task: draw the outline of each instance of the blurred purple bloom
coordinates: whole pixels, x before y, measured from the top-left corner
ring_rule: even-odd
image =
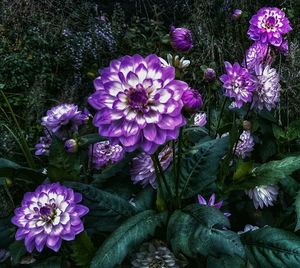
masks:
[[[117,144],[116,145],[112,145],[109,141],[103,141],[89,146],[89,155],[91,159],[91,161],[93,165],[96,169],[99,169],[104,166],[108,164],[113,164],[123,159],[124,155],[124,151],[123,147]]]
[[[193,47],[193,45],[192,34],[190,30],[186,28],[179,28],[171,27],[170,33],[171,43],[172,47],[176,50],[182,52],[186,52],[192,49]]]
[[[198,197],[198,202],[201,206],[202,205],[213,207],[217,209],[220,209],[222,207],[223,203],[223,201],[219,201],[218,203],[215,203],[215,194],[213,193],[210,198],[208,202],[206,200],[203,196],[199,194],[197,197]],[[223,214],[227,217],[231,216],[231,213],[226,212]]]
[[[49,110],[48,109],[47,114],[46,116],[42,118],[42,125],[46,128],[51,132],[53,133],[60,134],[59,131],[60,133],[62,127],[67,127],[72,131],[76,131],[79,125],[83,124],[83,119],[84,119],[81,112],[79,111],[77,106],[73,104],[60,104],[60,105],[53,107]]]
[[[69,153],[73,153],[77,152],[78,148],[78,144],[77,144],[76,140],[72,139],[68,139],[65,143],[64,146],[65,150]]]
[[[287,39],[284,39],[281,44],[278,48],[278,51],[285,56],[287,56],[289,52],[289,48],[288,41]]]
[[[247,69],[241,67],[238,63],[234,63],[232,66],[229,62],[225,62],[225,66],[227,73],[222,75],[220,79],[223,83],[223,87],[225,90],[225,96],[235,99],[234,100],[235,107],[239,108],[245,103],[252,101],[253,92],[255,89],[255,78],[249,73]]]
[[[267,61],[265,62],[271,63],[272,59],[272,58],[269,51],[268,50],[268,46],[267,44],[263,44],[260,42],[255,42],[247,49],[245,58],[243,62],[243,67],[247,67],[247,69],[253,72],[255,68],[256,65],[258,65],[262,64],[265,59]],[[267,52],[268,52],[268,56],[267,57]]]
[[[207,68],[204,72],[204,80],[207,82],[213,82],[216,78],[216,74],[215,70],[211,68]]]
[[[202,103],[202,98],[200,94],[197,90],[189,88],[190,89],[185,90],[182,96],[182,100],[184,105],[184,110],[188,112],[192,112],[193,113],[198,111],[202,106],[203,102]]]
[[[232,12],[232,17],[233,19],[237,19],[241,17],[242,13],[242,10],[239,9],[235,9],[233,13]]]
[[[180,127],[185,124],[185,119],[181,113],[183,105],[181,98],[183,93],[188,87],[186,83],[175,79],[175,67],[162,67],[159,58],[155,55],[150,55],[144,58],[139,55],[133,56],[126,56],[118,60],[111,61],[110,66],[102,70],[101,76],[94,81],[96,92],[89,97],[88,101],[97,111],[93,121],[94,125],[99,128],[99,134],[105,137],[109,137],[112,144],[122,144],[125,150],[130,152],[140,148],[147,153],[151,154],[155,152],[158,147],[168,141],[178,137]]]
[[[35,155],[47,155],[49,154],[49,150],[52,143],[52,140],[50,136],[50,135],[45,134],[47,135],[39,138],[39,144],[38,142],[35,146]]]
[[[286,34],[292,30],[290,23],[284,12],[279,9],[275,7],[264,7],[259,9],[257,13],[251,18],[250,22],[250,26],[248,32],[250,38],[255,41],[260,41],[261,43],[268,44],[268,43],[277,47],[281,45],[283,39],[282,35]]]
[[[269,206],[273,206],[273,202],[277,200],[278,192],[278,186],[274,185],[275,186],[269,185],[271,186],[265,186],[261,185],[263,186],[256,186],[255,188],[248,190],[245,191],[245,193],[253,200],[253,204],[257,210],[260,206],[261,210],[264,206],[268,207]]]
[[[16,225],[18,229],[15,236],[16,240],[25,240],[25,246],[28,252],[32,252],[36,248],[38,252],[41,252],[45,246],[57,252],[61,246],[62,240],[70,241],[75,239],[75,236],[83,231],[84,227],[81,218],[89,212],[88,208],[82,205],[76,204],[82,201],[82,195],[74,192],[71,188],[63,186],[58,183],[40,185],[34,192],[27,192],[24,197],[20,207],[15,209],[15,214],[11,222]]]
[[[254,144],[255,146],[254,140],[252,136],[250,131],[246,130],[244,130],[241,135],[240,134],[239,140],[235,149],[235,154],[236,156],[244,159],[245,158],[249,156],[250,154],[254,149]]]
[[[253,97],[253,103],[252,107],[254,107],[261,111],[265,107],[269,112],[273,107],[274,109],[279,102],[280,98],[280,93],[281,87],[279,83],[279,76],[275,69],[268,65],[264,67],[261,65],[255,66],[255,71],[257,79],[256,86],[256,90]]]
[[[133,157],[131,172],[130,170],[131,176],[131,178],[134,184],[139,183],[145,187],[149,184],[154,188],[156,188],[156,177],[154,165],[150,155],[145,153],[141,153],[141,154],[134,158]],[[163,170],[166,170],[170,164],[173,158],[173,152],[171,148],[167,147],[160,152],[158,157]]]
[[[198,113],[194,116],[194,125],[197,126],[202,127],[206,125],[207,121],[206,117],[206,113],[202,112]]]

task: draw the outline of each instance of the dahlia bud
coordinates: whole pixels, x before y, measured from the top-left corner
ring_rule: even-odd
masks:
[[[201,113],[197,113],[194,118],[194,125],[197,126],[201,127],[205,126],[207,122],[206,115],[204,112],[199,112]]]
[[[216,78],[216,74],[215,70],[211,68],[207,68],[204,72],[204,80],[207,82],[213,82]]]
[[[202,100],[200,93],[197,90],[189,88],[190,89],[185,90],[182,96],[182,100],[184,105],[184,110],[188,112],[197,112],[201,107],[203,103]]]
[[[232,18],[236,20],[240,18],[242,14],[242,10],[239,9],[235,9],[233,13],[232,14]]]
[[[252,125],[250,121],[244,120],[243,123],[243,129],[246,130],[251,130]]]
[[[190,30],[185,28],[179,28],[171,27],[170,36],[171,40],[171,44],[174,49],[181,52],[188,52],[193,47],[192,34]]]
[[[78,148],[78,145],[76,140],[72,139],[68,139],[65,143],[64,147],[67,152],[69,153],[73,153],[77,152]]]

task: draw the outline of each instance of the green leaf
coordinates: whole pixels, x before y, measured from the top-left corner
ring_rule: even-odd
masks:
[[[51,179],[63,181],[64,180],[78,180],[80,176],[80,166],[81,168],[80,162],[79,153],[67,153],[64,148],[64,142],[54,137],[51,147],[50,146],[49,161],[48,174]]]
[[[254,267],[274,268],[293,267],[299,267],[300,263],[300,238],[296,235],[287,231],[275,228],[269,227],[264,227],[257,230],[250,231],[242,235],[242,241],[246,248],[246,253],[249,260]]]
[[[84,197],[84,204],[88,206],[90,209],[89,213],[85,217],[85,224],[87,228],[91,228],[91,230],[95,232],[100,231],[112,231],[119,226],[121,222],[137,213],[137,209],[126,200],[120,197],[96,188],[94,186],[81,183],[73,182],[68,182],[64,184],[72,188],[76,191],[82,193]]]
[[[194,204],[187,207],[182,211],[178,210],[173,213],[169,221],[168,226],[167,236],[172,246],[173,251],[177,254],[181,252],[189,257],[193,258],[199,254],[205,256],[211,255],[216,256],[220,254],[226,254],[232,256],[236,255],[243,258],[245,254],[244,249],[237,234],[229,230],[224,230],[224,227],[229,227],[229,222],[222,212],[214,208],[197,204]]]
[[[229,186],[229,190],[246,189],[252,188],[256,186],[274,184],[285,178],[290,175],[296,170],[300,169],[300,156],[290,156],[292,157],[287,157],[281,160],[271,161],[253,169],[250,175],[244,180],[238,183]]]
[[[241,258],[237,256],[222,255],[221,257],[217,258],[210,256],[208,257],[207,264],[207,268],[247,268],[247,266],[244,260]]]
[[[107,140],[107,138],[101,137],[98,133],[94,133],[92,134],[88,134],[79,138],[78,143],[79,146],[82,147],[86,147],[90,145],[91,144],[92,144],[102,141]]]
[[[205,142],[200,144],[201,145],[196,146],[197,150],[194,154],[190,155],[186,155],[181,161],[182,165],[180,171],[181,179],[179,188],[184,198],[189,198],[197,194],[207,187],[211,187],[214,182],[216,178],[216,174],[218,169],[218,164],[222,158],[225,154],[228,147],[228,136],[223,138],[217,139]],[[172,176],[172,170],[170,170],[168,177]],[[191,151],[195,150],[195,148],[191,148]]]
[[[27,252],[27,251],[24,245],[24,241],[14,241],[9,247],[9,251],[11,255],[12,263],[15,265],[19,263],[21,259]]]
[[[40,172],[30,168],[23,167],[16,163],[6,159],[2,158],[0,158],[0,177],[15,178],[17,178],[27,180],[34,181],[37,183],[41,183],[46,179],[46,175]]]
[[[247,162],[240,160],[239,160],[237,164],[237,168],[233,176],[233,180],[237,180],[242,179],[245,177],[252,171],[253,167],[253,161],[249,161]]]
[[[16,229],[11,227],[11,220],[9,216],[8,218],[0,219],[0,248],[7,248],[9,244],[13,241],[14,241],[15,230]]]
[[[300,228],[300,192],[298,192],[296,197],[295,200],[295,210],[297,218],[296,227],[295,226],[295,231],[298,231]]]
[[[150,209],[154,206],[153,205],[155,198],[155,190],[150,186],[148,186],[139,192],[134,201],[135,205],[135,206],[139,211],[143,211],[149,209]]]
[[[34,268],[61,268],[65,267],[62,263],[62,258],[60,257],[52,256],[54,257],[50,257],[42,261],[32,265],[31,267]]]
[[[121,264],[124,259],[129,251],[140,244],[146,239],[153,235],[157,227],[158,227],[165,223],[167,219],[167,213],[161,213],[157,214],[154,210],[147,210],[136,215],[132,217],[125,222],[117,229],[111,234],[99,249],[96,254],[91,264],[90,268],[113,268],[116,264]]]
[[[78,266],[85,267],[89,267],[91,261],[96,251],[96,250],[92,242],[90,237],[88,235],[85,231],[76,236],[76,238],[72,243],[72,248],[73,252],[72,256]]]

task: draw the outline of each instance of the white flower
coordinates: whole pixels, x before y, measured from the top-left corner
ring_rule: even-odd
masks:
[[[170,54],[167,55],[167,60],[163,59],[164,58],[159,57],[161,64],[164,67],[171,66],[175,67],[179,69],[183,69],[187,68],[190,64],[190,61],[185,59],[184,57],[180,58],[177,54],[173,59],[173,56]]]
[[[253,201],[255,207],[257,210],[260,206],[261,210],[264,206],[268,207],[269,206],[273,206],[273,202],[277,200],[278,193],[278,189],[280,189],[275,185],[271,185],[269,186],[256,186],[255,188],[248,190],[245,191],[245,192]]]

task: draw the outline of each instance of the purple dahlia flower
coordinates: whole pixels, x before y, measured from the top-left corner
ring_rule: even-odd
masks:
[[[239,140],[235,148],[235,154],[236,156],[244,159],[245,158],[249,156],[250,154],[254,149],[254,144],[255,146],[254,140],[249,130],[244,130],[241,135],[240,134]]]
[[[193,45],[192,34],[190,30],[186,28],[179,28],[171,27],[170,33],[171,43],[172,47],[176,50],[182,52],[186,52],[192,49],[193,47]]]
[[[225,66],[227,73],[222,75],[220,79],[223,83],[223,87],[225,90],[225,96],[229,97],[234,99],[234,107],[240,108],[243,104],[252,101],[253,92],[255,89],[255,79],[248,71],[248,70],[242,67],[238,63],[234,63],[232,66],[229,62],[225,62]]]
[[[46,136],[43,136],[39,138],[39,144],[38,142],[35,146],[36,152],[35,150],[35,155],[47,155],[49,154],[49,150],[52,143],[52,140],[50,136],[46,134]]]
[[[285,38],[279,47],[278,46],[278,51],[285,56],[287,56],[289,52],[289,47],[287,38],[286,40]]]
[[[273,202],[277,200],[278,192],[278,186],[274,185],[275,186],[269,185],[271,186],[256,186],[255,188],[248,190],[245,191],[245,193],[253,200],[253,204],[257,210],[260,206],[261,210],[265,205],[266,207],[271,206],[273,206]]]
[[[255,67],[256,78],[257,76],[256,90],[253,97],[253,103],[252,107],[256,107],[257,109],[261,110],[265,107],[269,112],[273,107],[274,109],[279,102],[280,98],[280,93],[281,87],[279,83],[279,76],[275,69],[268,65],[264,67],[261,64]]]
[[[271,54],[270,56],[270,51],[268,51],[268,45],[260,42],[255,42],[247,49],[245,58],[243,62],[243,66],[247,68],[248,70],[253,71],[254,71],[256,65],[258,65],[262,64],[265,59],[267,61],[265,62],[271,63],[272,59]],[[267,55],[268,52],[268,57]]]
[[[104,69],[101,74],[94,82],[96,92],[89,97],[88,101],[97,111],[93,121],[94,125],[99,128],[99,134],[105,137],[109,137],[112,144],[116,144],[121,143],[126,151],[133,151],[140,148],[147,153],[151,154],[155,152],[158,147],[168,141],[177,138],[180,127],[185,124],[185,120],[181,112],[183,105],[181,98],[183,93],[188,87],[186,83],[175,79],[175,67],[162,67],[159,58],[155,55],[150,55],[144,58],[139,55],[126,56],[118,60],[113,60],[108,68]]]
[[[109,141],[103,141],[97,143],[90,146],[89,150],[89,154],[92,163],[96,169],[99,169],[104,166],[110,163],[114,164],[115,163],[123,159],[124,155],[124,151],[123,147],[117,144],[115,145],[111,145]]]
[[[11,222],[16,225],[18,229],[15,236],[16,240],[25,240],[25,246],[28,252],[32,252],[36,248],[38,252],[41,252],[45,246],[57,252],[61,246],[62,240],[70,241],[75,239],[75,236],[84,230],[84,227],[81,218],[89,212],[88,208],[82,205],[76,204],[82,201],[82,195],[75,192],[71,189],[61,185],[58,183],[40,185],[34,192],[27,192],[24,197],[20,207],[15,209],[15,214]]]
[[[194,118],[194,125],[197,126],[201,127],[205,126],[207,122],[206,115],[204,112],[199,112],[201,113],[197,113]]]
[[[130,170],[131,176],[131,178],[134,183],[134,184],[139,183],[145,187],[145,186],[149,184],[154,188],[156,188],[156,177],[154,165],[150,155],[145,153],[141,153],[141,154],[134,158],[133,157],[131,172]],[[160,152],[158,157],[163,170],[166,170],[169,166],[173,158],[173,152],[171,148],[167,147]]]
[[[189,88],[190,89],[185,90],[182,96],[182,100],[184,105],[184,110],[188,112],[196,112],[201,108],[202,104],[203,104],[201,95],[200,94],[197,90]]]
[[[203,196],[199,194],[197,197],[198,197],[198,202],[201,206],[202,205],[213,207],[217,209],[220,209],[222,207],[223,203],[223,201],[219,201],[218,203],[215,203],[215,194],[213,193],[210,198],[208,202],[206,200]],[[226,212],[223,214],[227,217],[231,216],[231,213]]]
[[[78,107],[76,105],[72,104],[61,104],[59,105],[54,107],[47,111],[47,115],[46,116],[42,118],[42,125],[51,132],[58,134],[61,130],[62,127],[66,126],[70,127],[70,130],[75,131],[77,130],[78,126],[82,124],[84,119],[87,117],[81,113],[83,112],[78,111]]]
[[[216,74],[215,70],[211,68],[207,68],[204,72],[204,80],[207,82],[213,82],[216,78]]]
[[[250,38],[255,41],[260,41],[261,43],[268,44],[268,43],[277,47],[281,45],[283,39],[282,35],[286,34],[292,30],[290,23],[284,12],[279,9],[275,7],[264,7],[259,9],[257,13],[251,18],[250,22],[250,26],[248,32]]]

